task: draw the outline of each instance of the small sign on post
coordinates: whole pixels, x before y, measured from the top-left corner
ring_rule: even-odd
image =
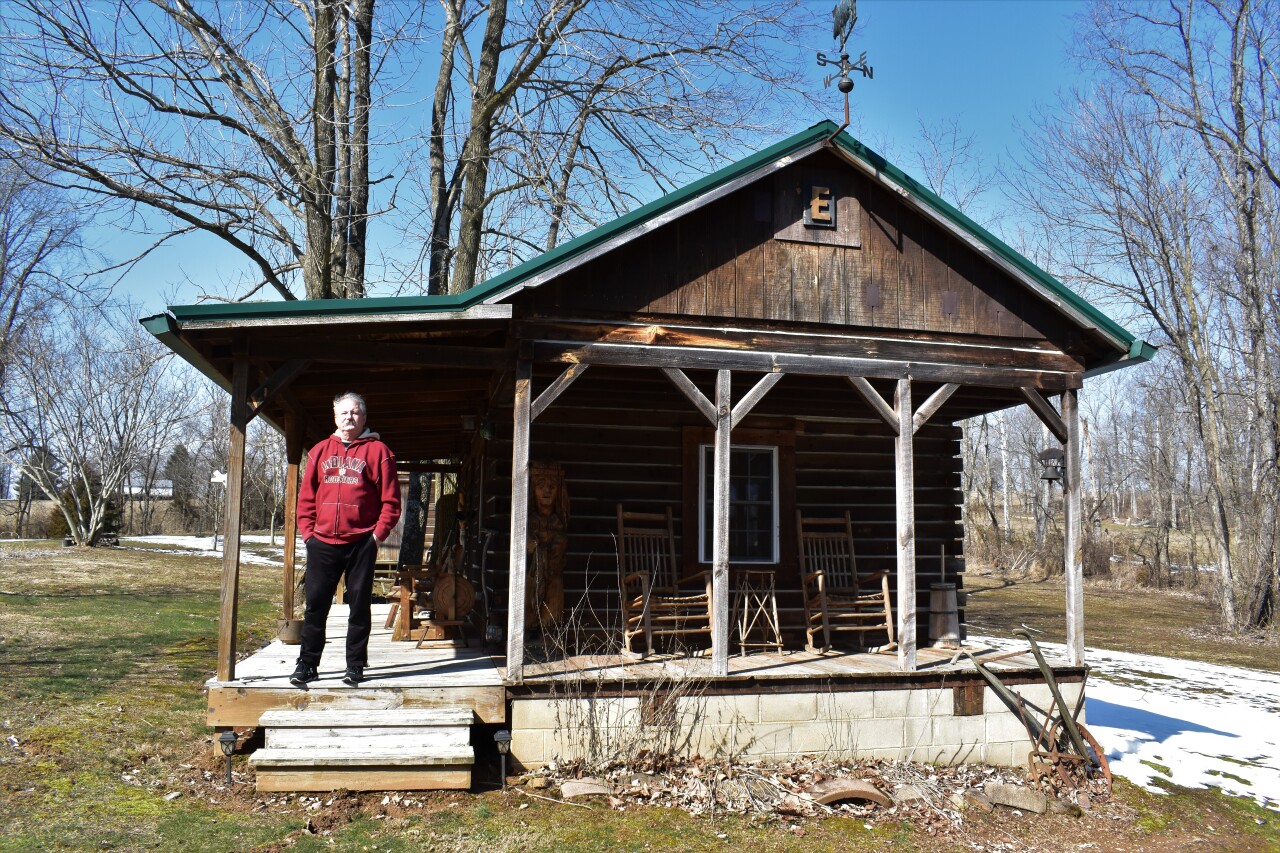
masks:
[[[215,492],[215,515],[212,551],[219,551],[219,525],[221,522],[221,501]],[[214,485],[221,485],[225,488],[227,480],[227,473],[223,471],[214,470],[211,475],[210,482]]]

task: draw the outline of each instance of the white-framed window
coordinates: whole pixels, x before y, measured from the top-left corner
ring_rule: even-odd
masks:
[[[772,564],[779,562],[779,529],[778,450],[772,446],[733,445],[730,452],[729,513],[729,559],[735,563]],[[702,443],[699,454],[699,553],[701,562],[712,562],[713,479],[714,475],[714,446]]]

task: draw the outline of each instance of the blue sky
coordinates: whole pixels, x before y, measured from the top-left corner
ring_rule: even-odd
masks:
[[[989,167],[1017,150],[1020,140],[1017,125],[1032,115],[1038,106],[1052,104],[1058,91],[1075,83],[1078,71],[1068,52],[1073,39],[1072,18],[1085,8],[1081,0],[862,0],[858,5],[860,25],[848,48],[855,58],[864,49],[875,72],[874,80],[857,79],[852,98],[853,122],[849,131],[911,172],[920,120],[930,124],[953,119],[974,138],[975,150]],[[136,267],[122,283],[119,292],[137,301],[144,313],[158,312],[168,304],[197,302],[203,293],[221,293],[241,266],[237,256],[211,237],[193,236],[175,242]],[[794,132],[825,118],[843,120],[842,100],[834,87],[822,91],[822,77],[830,71],[812,63],[812,85],[829,108],[816,114],[796,116]],[[142,246],[131,240],[114,243],[103,240],[99,248],[108,258]],[[824,17],[835,0],[811,0]],[[808,52],[832,49],[825,37]],[[758,148],[776,142],[777,138],[761,138]],[[983,210],[969,211],[982,221]],[[256,298],[272,298],[265,291]]]

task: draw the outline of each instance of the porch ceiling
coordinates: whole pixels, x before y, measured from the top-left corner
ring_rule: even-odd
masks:
[[[510,382],[509,366],[514,364],[516,354],[507,345],[507,324],[500,320],[373,323],[366,320],[322,325],[282,325],[230,328],[224,326],[176,328],[170,317],[147,320],[148,327],[168,318],[170,327],[156,335],[223,388],[230,389],[236,352],[245,353],[250,366],[249,389],[261,388],[293,367],[301,371],[278,392],[269,396],[260,414],[280,428],[289,414],[301,421],[308,446],[333,430],[331,403],[336,394],[354,390],[368,401],[370,428],[380,433],[405,467],[461,456],[474,434],[462,430],[464,416],[479,418],[487,410],[491,397]]]

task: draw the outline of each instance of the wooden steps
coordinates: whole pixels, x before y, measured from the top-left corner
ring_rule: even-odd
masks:
[[[256,771],[258,791],[403,790],[469,789],[474,755],[470,742],[470,727],[475,717],[471,708],[406,708],[392,709],[336,708],[324,706],[299,710],[271,710],[263,713],[258,724],[265,729],[265,745],[249,758]]]

